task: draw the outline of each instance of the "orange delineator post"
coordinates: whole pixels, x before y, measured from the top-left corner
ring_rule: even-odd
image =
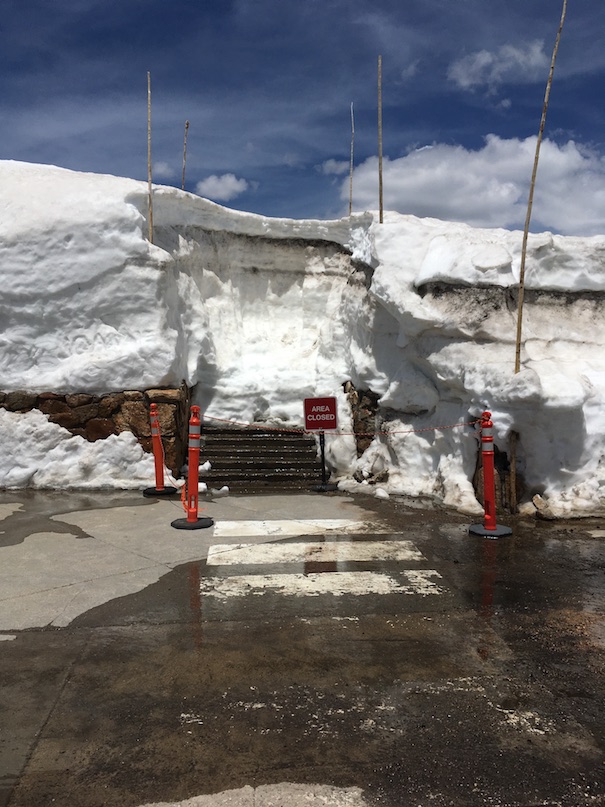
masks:
[[[187,494],[184,500],[186,518],[177,519],[170,524],[177,529],[199,529],[213,526],[214,520],[206,517],[198,518],[199,490],[199,465],[201,441],[201,423],[199,406],[192,406],[189,424],[188,445],[188,467]]]
[[[191,417],[189,423],[188,446],[188,471],[187,494],[187,503],[186,507],[187,515],[187,521],[191,523],[197,521],[198,517],[199,489],[199,463],[201,440],[201,431],[200,408],[197,406],[191,406]]]
[[[157,496],[170,496],[176,494],[178,489],[164,485],[164,453],[160,429],[158,410],[157,404],[153,403],[150,406],[150,420],[152,444],[154,458],[155,476],[156,488],[148,488],[143,491],[144,496],[150,497]]]
[[[512,534],[512,529],[506,526],[498,525],[496,521],[496,508],[495,485],[493,429],[493,423],[491,419],[491,412],[485,410],[482,414],[481,429],[481,439],[483,474],[484,502],[484,518],[483,525],[473,525],[469,528],[469,532],[487,537],[497,537]]]
[[[483,473],[484,501],[484,528],[487,530],[496,530],[496,511],[495,488],[493,431],[493,423],[491,420],[491,413],[486,411],[482,413],[481,434]]]
[[[157,404],[153,403],[150,406],[150,419],[152,442],[154,457],[155,470],[156,490],[164,490],[164,455],[159,423]]]

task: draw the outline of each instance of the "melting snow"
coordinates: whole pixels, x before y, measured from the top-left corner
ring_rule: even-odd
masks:
[[[154,188],[154,245],[146,239],[147,183],[4,160],[0,165],[0,391],[106,392],[187,383],[208,418],[301,427],[304,397],[337,396],[340,434],[327,436],[327,457],[341,483],[354,487],[352,476],[379,481],[378,495],[430,496],[462,511],[479,512],[472,484],[478,448],[477,434],[466,424],[487,408],[494,413],[496,447],[506,451],[511,430],[519,433],[519,461],[530,498],[539,492],[555,516],[596,514],[602,510],[605,496],[605,301],[605,239],[533,234],[529,238],[522,372],[514,375],[515,307],[522,238],[520,233],[387,213],[382,225],[371,212],[328,222],[274,219],[233,211],[173,188]],[[0,487],[142,486],[153,480],[151,463],[126,435],[89,445],[48,423],[46,416],[1,414]],[[379,396],[379,432],[362,456],[357,457],[350,406],[341,386],[348,381]]]

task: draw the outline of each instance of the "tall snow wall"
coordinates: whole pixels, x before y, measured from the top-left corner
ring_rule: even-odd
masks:
[[[540,495],[555,516],[599,513],[603,506],[605,358],[602,351],[605,278],[605,238],[573,238],[542,234],[529,237],[522,372],[513,374],[521,234],[388,213],[381,225],[370,212],[331,222],[272,219],[233,211],[173,188],[154,188],[154,244],[147,240],[147,186],[137,181],[4,161],[0,165],[0,391],[108,392],[187,384],[208,417],[229,421],[302,425],[302,399],[335,394],[339,403],[339,433],[328,440],[329,460],[342,482],[381,480],[382,489],[414,496],[433,496],[460,510],[477,510],[472,481],[478,452],[477,432],[467,425],[485,409],[493,411],[497,446],[506,452],[511,431],[518,434],[518,471],[525,481],[525,499]],[[377,395],[376,437],[358,458],[345,382]],[[0,411],[0,429],[14,430],[14,417]]]

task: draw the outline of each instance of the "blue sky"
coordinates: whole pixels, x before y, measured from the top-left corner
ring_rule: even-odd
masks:
[[[354,211],[377,207],[377,57],[383,58],[384,207],[404,213],[465,221],[480,226],[522,227],[531,167],[552,51],[563,5],[559,0],[223,0],[4,0],[0,28],[0,158],[53,164],[69,168],[147,179],[147,70],[152,76],[154,181],[180,187],[185,120],[189,120],[186,188],[235,208],[273,216],[328,218],[347,214],[351,102],[355,111]],[[570,0],[555,74],[538,183],[532,228],[576,234],[605,233],[605,47],[605,4],[600,0]]]

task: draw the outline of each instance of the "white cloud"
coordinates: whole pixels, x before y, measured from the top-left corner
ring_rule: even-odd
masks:
[[[156,179],[169,179],[175,177],[175,170],[166,162],[160,161],[153,164],[153,177]]]
[[[237,178],[232,172],[220,175],[212,175],[197,183],[196,188],[196,193],[201,196],[218,201],[230,201],[245,192],[249,188],[249,184],[244,178]]]
[[[384,207],[398,212],[463,222],[482,227],[522,228],[525,220],[530,180],[535,151],[536,137],[506,140],[490,134],[481,149],[474,151],[458,146],[439,144],[416,150],[397,160],[383,160]],[[605,233],[605,158],[570,141],[562,146],[546,139],[542,145],[532,216],[532,230],[551,230],[565,234],[590,235]],[[353,184],[355,210],[378,208],[378,177],[377,158],[373,156],[355,169]],[[342,182],[341,199],[348,200],[348,182]]]
[[[532,81],[542,77],[546,82],[549,60],[544,51],[544,43],[539,39],[520,46],[508,44],[502,46],[495,51],[482,50],[465,56],[451,64],[448,70],[448,78],[462,89],[469,90],[484,87],[490,92],[494,92],[503,82]]]
[[[420,63],[419,58],[402,69],[401,74],[401,78],[405,81],[409,80],[417,75]]]
[[[350,162],[344,161],[340,161],[333,159],[328,159],[317,168],[321,171],[320,172],[326,175],[341,175],[349,172],[350,168]]]

